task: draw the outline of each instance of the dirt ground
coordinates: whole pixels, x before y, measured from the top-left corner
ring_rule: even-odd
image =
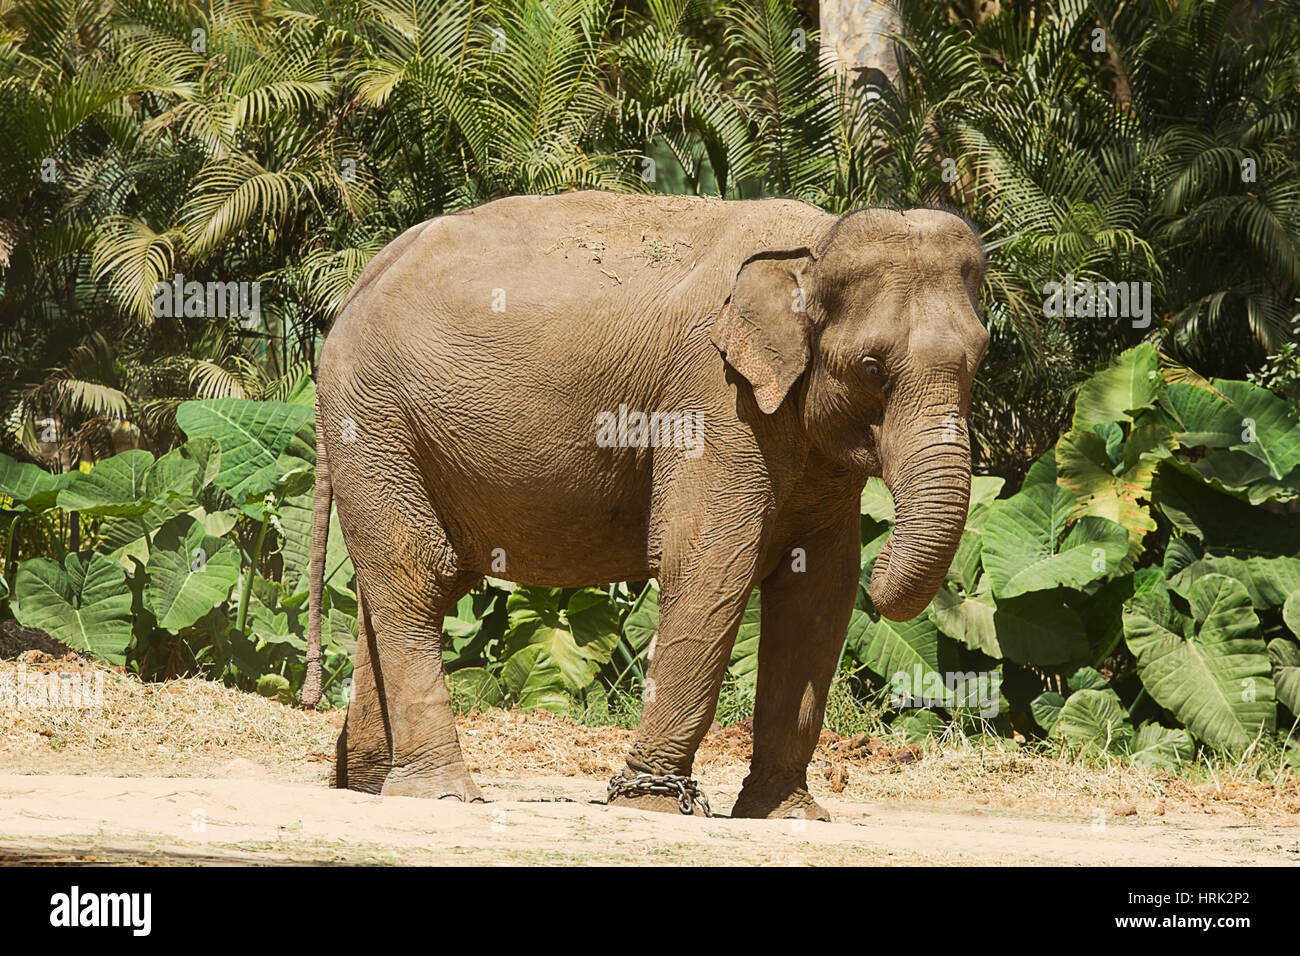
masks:
[[[482,805],[371,796],[326,787],[341,713],[311,713],[197,679],[152,685],[76,658],[29,650],[7,660],[0,646],[0,692],[4,675],[76,674],[93,687],[94,674],[104,674],[101,707],[14,707],[0,699],[0,862],[468,864],[975,864],[1300,865],[1300,784],[1245,781],[1194,784],[1171,775],[1123,768],[1087,768],[1020,751],[892,747],[870,737],[842,738],[825,731],[810,774],[810,785],[835,822],[729,820],[727,815],[744,775],[751,741],[747,727],[714,728],[701,749],[695,772],[712,801],[715,819],[692,818],[605,807],[604,782],[620,765],[632,732],[581,726],[547,714],[492,711],[463,718],[459,726],[468,761],[490,802]]]

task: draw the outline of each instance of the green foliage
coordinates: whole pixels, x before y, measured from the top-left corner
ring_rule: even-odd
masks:
[[[207,534],[199,521],[187,515],[181,515],[164,524],[153,537],[145,599],[146,606],[154,615],[160,627],[170,631],[178,631],[191,626],[215,607],[223,603],[239,576],[240,560],[237,548],[228,540]]]
[[[510,699],[525,709],[540,707],[565,712],[569,708],[565,692],[576,695],[590,684],[603,664],[609,663],[613,647],[618,639],[618,615],[607,595],[598,589],[586,588],[573,593],[561,608],[562,591],[524,586],[512,592],[507,601],[508,628],[504,637],[504,652],[507,656],[502,677]]]
[[[224,399],[187,402],[176,416],[191,438],[158,458],[146,450],[129,450],[58,478],[0,455],[0,478],[15,515],[26,523],[25,541],[37,534],[57,552],[64,547],[60,529],[75,511],[84,549],[59,561],[33,556],[21,561],[13,580],[12,613],[25,625],[43,629],[73,647],[156,678],[195,672],[287,700],[304,675],[308,551],[312,486],[314,439],[311,404]],[[331,690],[339,703],[356,637],[356,605],[351,572],[336,525],[327,571],[326,644]],[[11,526],[10,545],[21,543]]]
[[[1008,598],[1057,586],[1081,587],[1108,574],[1110,569],[1117,569],[1127,552],[1128,533],[1122,526],[1106,518],[1087,515],[1066,526],[1076,506],[1076,497],[1060,484],[1033,486],[1002,502],[992,512],[983,531],[982,560],[991,580],[994,596]]]
[[[1193,385],[1151,362],[1155,354],[1138,348],[1125,353],[1079,392],[1088,409],[1031,470],[1019,492],[989,504],[973,488],[971,514],[956,557],[925,617],[901,624],[880,620],[860,601],[849,630],[846,653],[871,673],[870,686],[886,686],[901,672],[1000,668],[1014,723],[1025,718],[1040,732],[1079,750],[1107,753],[1151,768],[1172,769],[1191,758],[1196,745],[1239,756],[1296,719],[1300,650],[1300,517],[1289,504],[1300,498],[1293,453],[1297,409],[1256,385],[1220,379]],[[865,580],[894,512],[884,486],[870,483],[862,498]],[[1229,452],[1260,467],[1209,472],[1204,463]]]
[[[1137,660],[1137,672],[1151,697],[1181,721],[1197,738],[1224,750],[1243,751],[1261,731],[1272,732],[1275,720],[1273,685],[1265,644],[1259,636],[1259,622],[1244,586],[1238,581],[1215,573],[1198,579],[1191,588],[1186,611],[1177,606],[1169,591],[1161,587],[1133,598],[1124,613],[1125,640]]]
[[[110,559],[98,553],[68,553],[61,565],[49,559],[37,558],[24,562],[18,570],[14,585],[15,615],[24,626],[39,628],[76,650],[89,653],[119,665],[123,663],[126,647],[131,637],[131,596],[122,569]]]

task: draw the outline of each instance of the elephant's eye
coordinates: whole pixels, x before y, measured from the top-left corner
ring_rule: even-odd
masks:
[[[883,382],[886,377],[886,373],[884,365],[877,359],[873,357],[867,357],[863,363],[863,367],[867,374],[878,381]]]

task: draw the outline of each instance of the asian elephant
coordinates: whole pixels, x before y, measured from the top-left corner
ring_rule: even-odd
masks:
[[[806,775],[858,588],[860,569],[859,495],[868,476],[882,476],[896,502],[896,525],[870,576],[870,599],[885,617],[905,621],[925,609],[943,579],[963,531],[970,485],[969,408],[972,381],[989,341],[976,310],[984,266],[981,244],[964,219],[941,211],[867,209],[840,217],[795,200],[729,201],[589,192],[505,198],[412,227],[374,257],[345,301],[320,355],[317,400],[317,464],[306,704],[319,699],[322,573],[332,494],[358,583],[360,629],[350,703],[339,747],[335,785],[389,795],[482,799],[463,762],[441,660],[442,616],[486,574],[550,588],[658,578],[660,617],[642,720],[623,775],[648,785],[612,790],[611,804],[687,813],[694,804],[668,792],[690,775],[697,747],[712,721],[731,649],[752,587],[761,586],[761,627],[752,764],[732,816],[828,818],[807,790]]]

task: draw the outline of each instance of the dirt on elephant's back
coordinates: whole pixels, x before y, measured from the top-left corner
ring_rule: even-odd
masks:
[[[491,803],[472,805],[331,791],[326,785],[342,713],[314,713],[198,679],[148,683],[73,655],[30,650],[0,663],[12,675],[101,684],[102,698],[95,707],[12,707],[0,702],[0,860],[199,862],[499,863],[503,862],[770,863],[1125,863],[1129,864],[1300,863],[1300,785],[1244,781],[1197,785],[1171,775],[1120,767],[1088,768],[1028,753],[963,747],[895,747],[868,736],[840,737],[825,731],[809,774],[811,788],[836,822],[726,820],[745,773],[752,743],[749,726],[714,727],[700,750],[695,771],[720,818],[704,820],[604,807],[604,782],[620,767],[633,733],[622,729],[583,726],[548,714],[496,710],[459,719],[467,760]]]

